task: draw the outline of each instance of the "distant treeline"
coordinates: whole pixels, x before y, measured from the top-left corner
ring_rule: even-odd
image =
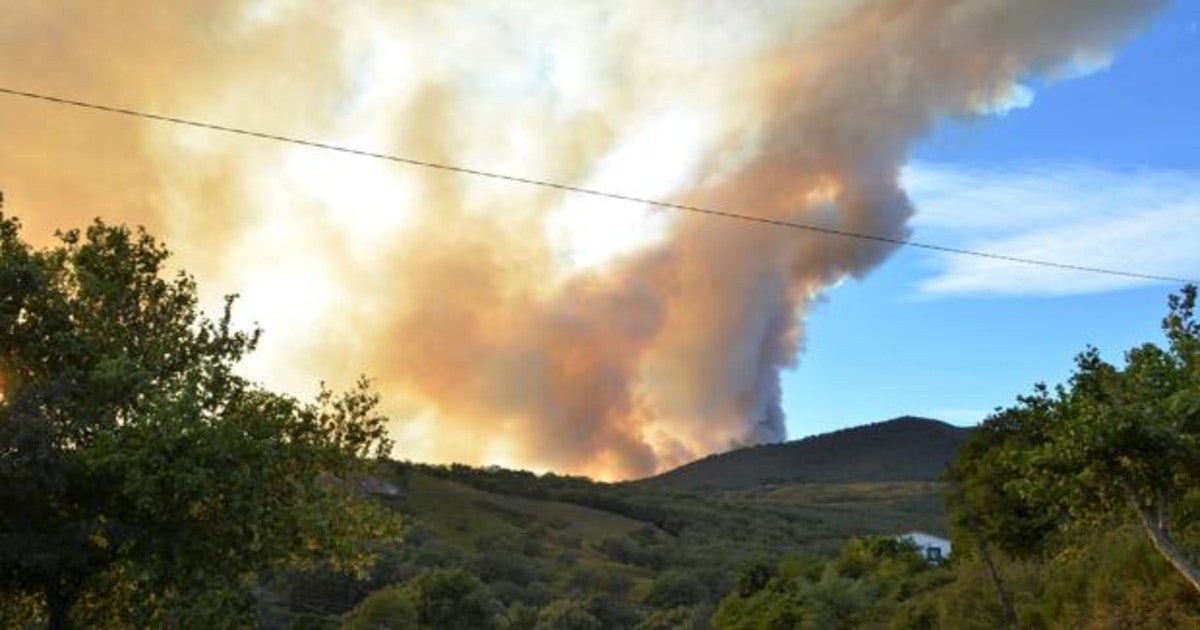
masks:
[[[688,524],[685,516],[662,501],[659,493],[648,492],[628,485],[598,482],[582,476],[560,475],[550,472],[539,475],[529,471],[491,467],[479,468],[460,464],[438,465],[410,463],[400,464],[400,470],[410,468],[486,491],[535,499],[570,503],[609,512],[652,525],[673,536],[679,536]]]

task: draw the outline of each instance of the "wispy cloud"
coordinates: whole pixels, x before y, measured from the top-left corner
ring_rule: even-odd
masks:
[[[1200,173],[1187,171],[1123,170],[1076,164],[1026,164],[996,168],[970,168],[918,162],[904,169],[902,180],[918,211],[912,221],[917,239],[1018,257],[1176,277],[1200,277]],[[1063,295],[1110,291],[1151,284],[1150,280],[1081,272],[952,255],[937,255],[934,274],[922,282],[919,289],[926,295],[998,294],[1003,295]]]

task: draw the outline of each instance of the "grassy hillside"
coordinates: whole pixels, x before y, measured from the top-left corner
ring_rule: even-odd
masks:
[[[900,418],[784,443],[756,446],[713,455],[638,483],[647,487],[703,491],[751,489],[801,483],[846,483],[912,481],[934,481],[955,457],[969,430],[934,420],[912,417]]]
[[[735,556],[772,555],[783,549],[819,553],[835,551],[849,536],[895,533],[912,529],[945,532],[945,514],[938,482],[871,482],[836,484],[789,484],[735,491],[703,492],[651,488],[630,484],[603,484],[577,478],[532,475],[521,471],[486,470],[455,466],[449,468],[418,466],[405,471],[408,486],[415,489],[405,501],[405,509],[421,521],[432,523],[450,539],[479,522],[503,521],[527,527],[554,522],[586,537],[625,535],[633,525],[652,530],[677,545],[689,548],[723,546],[736,539]],[[455,498],[472,489],[480,497],[466,503]],[[437,494],[426,491],[439,481]]]
[[[463,571],[480,580],[495,610],[520,611],[579,606],[604,619],[603,627],[626,628],[659,613],[685,617],[662,627],[704,627],[721,597],[730,591],[741,566],[796,555],[833,556],[850,537],[874,534],[888,535],[916,529],[945,534],[947,518],[931,465],[898,467],[896,450],[913,451],[909,441],[943,435],[917,457],[943,456],[960,431],[933,421],[901,420],[785,445],[784,453],[822,452],[827,470],[798,477],[795,470],[814,470],[814,459],[786,464],[787,458],[760,457],[772,447],[751,448],[695,463],[673,473],[640,482],[611,484],[575,477],[491,468],[393,463],[379,470],[377,479],[399,490],[383,500],[404,518],[406,535],[403,544],[383,551],[381,562],[367,576],[353,577],[325,569],[282,577],[272,589],[265,616],[273,627],[288,627],[302,619],[313,627],[330,627],[368,594],[395,584],[408,584],[432,571]],[[768,474],[769,462],[781,462],[783,473]],[[736,476],[734,483],[711,475]],[[882,466],[863,458],[884,458]]]
[[[533,499],[484,491],[456,482],[415,471],[403,477],[405,495],[401,502],[402,509],[418,522],[426,524],[442,533],[447,540],[459,543],[468,543],[479,536],[497,528],[497,524],[505,524],[522,529],[549,528],[569,537],[590,537],[612,534],[628,534],[642,527],[645,523],[609,512],[564,502]]]

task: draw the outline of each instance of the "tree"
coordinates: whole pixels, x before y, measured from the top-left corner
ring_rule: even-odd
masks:
[[[1169,312],[1163,323],[1167,347],[1147,343],[1128,351],[1123,369],[1103,361],[1094,347],[1077,356],[1075,373],[1067,384],[1051,390],[1042,386],[1015,406],[990,417],[981,429],[984,435],[1006,433],[1010,436],[981,448],[964,450],[956,469],[968,491],[964,503],[982,522],[1006,524],[1007,529],[993,527],[987,532],[1009,547],[1034,547],[1050,528],[1100,522],[1122,513],[1134,515],[1159,553],[1199,592],[1200,572],[1171,536],[1183,501],[1200,480],[1200,326],[1195,317],[1197,289],[1190,285],[1169,299]],[[996,468],[1020,472],[1004,482],[994,477]],[[1025,512],[999,513],[1015,505]],[[979,465],[994,460],[999,467]]]
[[[882,626],[882,621],[895,618],[896,609],[915,595],[930,587],[931,582],[924,578],[933,570],[911,542],[881,536],[848,539],[837,557],[825,562],[815,558],[800,556],[780,562],[777,566],[755,563],[743,567],[736,587],[722,600],[712,619],[714,628],[724,629],[775,628],[853,628]]]
[[[973,431],[960,449],[958,457],[948,470],[947,477],[952,487],[946,498],[951,510],[951,522],[962,553],[972,546],[961,543],[981,535],[1010,556],[1020,558],[1036,556],[1044,551],[1065,516],[1059,505],[1043,496],[1031,496],[1018,486],[1025,473],[1026,463],[1010,455],[1044,447],[1050,439],[1047,432],[1055,414],[1055,404],[1049,388],[1039,382],[1031,395],[1018,397],[1018,405],[1012,408],[999,410]]]
[[[361,602],[350,615],[347,627],[353,629],[396,628],[412,628],[456,630],[486,630],[498,627],[505,618],[505,610],[494,600],[488,587],[472,574],[460,569],[447,570],[437,569],[422,573],[406,584],[391,586],[374,592]],[[529,616],[528,611],[515,615],[523,618]]]
[[[235,375],[234,366],[258,341],[259,331],[239,332],[231,327],[233,296],[226,299],[222,316],[213,322],[199,312],[195,280],[184,274],[162,277],[169,252],[145,232],[96,222],[85,231],[59,232],[57,246],[38,250],[21,240],[18,220],[0,214],[0,591],[13,597],[39,595],[51,628],[64,628],[111,599],[135,625],[183,625],[189,613],[234,616],[247,613],[247,584],[255,573],[327,557],[351,567],[367,558],[360,539],[394,536],[397,522],[352,495],[344,479],[357,473],[369,458],[385,455],[391,447],[367,383],[341,396],[324,391],[313,405],[268,392]]]
[[[988,572],[1009,627],[1020,628],[1018,616],[991,551],[992,542],[1011,557],[1033,557],[1045,551],[1063,519],[1062,509],[1046,497],[1032,497],[1018,486],[1027,466],[1008,454],[1041,447],[1048,441],[1047,428],[1054,414],[1055,406],[1049,390],[1043,383],[1037,383],[1033,395],[1018,397],[1019,406],[996,412],[974,431],[960,449],[958,457],[946,473],[950,488],[946,498],[960,558],[974,547]]]
[[[494,600],[490,591],[477,577],[464,570],[445,570],[437,569],[422,573],[404,587],[416,607],[420,627],[453,630],[485,630],[496,627],[498,617],[503,611],[502,607]]]
[[[401,586],[392,586],[373,592],[360,603],[349,616],[343,627],[347,630],[374,630],[378,628],[387,628],[391,630],[414,630],[420,627],[418,621],[418,612],[411,591]]]
[[[644,599],[646,604],[657,609],[669,609],[681,606],[692,606],[700,604],[708,600],[711,596],[708,585],[693,571],[672,569],[661,572],[654,580]]]

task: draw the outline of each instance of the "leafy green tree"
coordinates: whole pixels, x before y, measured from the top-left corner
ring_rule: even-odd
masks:
[[[739,572],[736,582],[735,591],[739,597],[750,597],[762,590],[773,578],[777,577],[779,573],[775,565],[761,560],[757,560],[744,565]]]
[[[503,609],[493,598],[487,587],[475,576],[463,570],[431,570],[418,576],[405,587],[416,608],[420,627],[450,630],[485,630],[496,627]]]
[[[437,569],[424,572],[403,585],[391,586],[375,591],[360,603],[349,616],[348,628],[414,628],[446,630],[486,630],[499,627],[504,620],[504,609],[492,599],[491,592],[478,578],[466,571]]]
[[[839,576],[854,579],[871,578],[890,583],[896,583],[900,580],[927,569],[928,565],[913,542],[885,536],[868,536],[849,540],[829,567]]]
[[[416,630],[420,627],[418,623],[418,613],[411,589],[400,586],[393,586],[373,592],[358,605],[349,616],[344,625],[345,630],[373,630],[384,628],[391,630]]]
[[[145,232],[96,222],[85,231],[60,232],[57,246],[36,250],[21,240],[18,220],[0,214],[0,592],[12,597],[37,596],[52,629],[69,627],[74,619],[122,618],[137,626],[228,624],[251,609],[247,587],[256,573],[326,558],[352,569],[368,559],[362,539],[394,537],[397,521],[356,497],[349,481],[369,459],[389,452],[383,419],[374,410],[377,400],[364,383],[344,396],[323,392],[313,405],[268,392],[235,375],[234,366],[258,342],[259,332],[237,332],[231,326],[232,297],[227,298],[222,316],[214,321],[201,315],[194,280],[183,273],[164,279],[167,250]]]
[[[743,595],[737,591],[730,593],[719,605],[712,618],[712,627],[721,630],[745,630],[758,629],[781,630],[801,627],[806,615],[804,591],[810,583],[777,575],[770,579],[764,587],[748,595]]]
[[[1051,557],[997,558],[997,566],[1012,594],[1020,628],[1200,628],[1200,601],[1192,589],[1156,551],[1140,525],[1131,518],[1129,523],[1102,528],[1086,528],[1062,533],[1061,550]],[[989,568],[977,557],[964,557],[957,553],[949,568],[927,572],[952,579],[942,580],[905,603],[890,616],[894,628],[1014,628],[1013,617],[996,598]],[[1195,530],[1179,532],[1181,540],[1200,541]]]
[[[838,556],[824,563],[817,559],[801,556],[785,560],[774,567],[759,562],[743,567],[734,589],[721,603],[713,617],[713,627],[734,629],[767,628],[856,628],[893,618],[900,606],[913,597],[937,586],[928,576],[943,569],[932,568],[911,542],[880,536],[869,536],[847,540]]]
[[[967,508],[986,519],[1012,504],[1033,509],[1008,522],[1024,521],[1028,526],[1019,535],[1037,534],[1050,525],[1102,524],[1121,512],[1135,516],[1158,552],[1199,592],[1200,572],[1172,535],[1188,492],[1200,485],[1200,325],[1195,318],[1197,287],[1189,286],[1169,299],[1169,312],[1163,323],[1167,347],[1148,343],[1128,351],[1124,368],[1104,362],[1094,347],[1077,356],[1075,373],[1067,384],[1052,391],[1040,386],[1032,396],[1021,398],[1014,408],[997,413],[984,424],[985,432],[1005,422],[1020,422],[1008,431],[1018,437],[1000,441],[972,455],[977,461],[958,466],[969,488],[986,476],[979,462],[994,461],[1019,474],[1004,483],[992,482],[1006,500],[990,503],[979,500],[986,494],[967,495]]]
[[[1066,515],[1060,505],[1044,496],[1032,496],[1019,486],[1025,471],[1025,463],[1009,454],[1044,447],[1049,439],[1048,430],[1056,412],[1050,391],[1044,384],[1036,384],[1032,395],[1018,397],[1019,406],[998,411],[972,432],[947,474],[951,486],[946,498],[956,542],[956,553],[962,554],[978,545],[977,537],[981,535],[1012,557],[1022,558],[1036,556],[1045,551]]]

